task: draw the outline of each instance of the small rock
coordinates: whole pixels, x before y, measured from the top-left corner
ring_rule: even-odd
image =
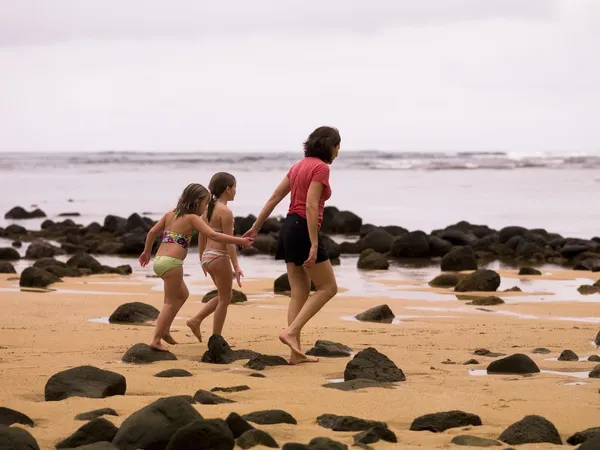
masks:
[[[274,282],[274,293],[284,294],[289,293],[291,289],[287,273],[285,273],[277,278]],[[311,280],[311,291],[316,291],[316,287]]]
[[[446,359],[446,360],[441,362],[441,364],[450,365],[455,365],[456,363],[456,362],[449,360],[451,359]]]
[[[465,435],[460,435],[454,437],[451,442],[456,445],[466,446],[481,447],[501,446],[502,444],[500,442],[475,436]]]
[[[220,364],[228,364],[240,359],[252,359],[261,356],[257,353],[249,350],[232,350],[226,340],[220,335],[214,335],[210,336],[208,343],[208,349],[202,357],[201,361],[205,363]]]
[[[347,363],[344,373],[344,381],[348,381],[358,379],[369,379],[381,382],[390,382],[405,381],[406,377],[401,369],[385,355],[377,351],[375,348],[369,347],[357,353],[353,359]]]
[[[600,378],[600,365],[597,365],[591,370],[588,376],[590,378]]]
[[[545,348],[537,348],[533,350],[532,353],[537,354],[550,354],[551,352],[549,349]]]
[[[348,450],[348,446],[344,444],[326,437],[318,437],[311,440],[308,445],[309,450]]]
[[[56,255],[60,252],[60,249],[47,242],[39,239],[32,242],[27,249],[25,257],[28,259],[38,259],[48,257],[52,257]]]
[[[441,264],[441,270],[444,272],[455,272],[471,270],[477,270],[477,262],[475,252],[471,246],[464,246],[462,247],[458,247],[452,250],[442,257]]]
[[[247,302],[247,295],[242,292],[236,289],[232,289],[232,294],[231,303],[235,304],[236,303],[240,303]],[[205,295],[202,300],[202,303],[208,303],[212,299],[218,296],[218,290],[212,290]]]
[[[263,430],[253,429],[245,432],[236,440],[236,444],[243,449],[248,449],[259,445],[264,446],[270,448],[279,448],[279,446],[272,436]]]
[[[314,347],[306,352],[307,355],[322,357],[347,357],[352,355],[352,351],[350,348],[343,344],[325,340],[317,340]]]
[[[507,357],[491,362],[487,369],[487,374],[526,374],[539,373],[540,370],[536,363],[528,356],[524,354],[514,354]]]
[[[355,379],[349,381],[339,382],[335,382],[324,384],[323,387],[336,389],[343,391],[352,391],[361,389],[366,388],[379,387],[383,387],[383,385],[376,381],[368,379]]]
[[[579,361],[579,358],[577,354],[570,350],[563,350],[558,358],[559,361]]]
[[[600,436],[595,436],[587,440],[581,445],[576,449],[578,450],[596,450],[600,449]]]
[[[452,273],[442,273],[427,283],[432,287],[439,287],[444,288],[455,287],[466,275],[462,274]]]
[[[0,273],[3,274],[12,274],[17,273],[12,263],[8,261],[0,261]]]
[[[79,366],[54,374],[47,382],[45,388],[45,401],[59,401],[71,397],[103,398],[116,395],[124,395],[126,390],[126,382],[125,377],[117,373],[104,370],[91,366]]]
[[[26,430],[18,427],[11,427],[0,425],[0,443],[2,450],[41,450],[35,438]]]
[[[30,212],[26,211],[23,207],[18,206],[14,207],[5,214],[5,219],[20,220],[40,218],[46,217],[46,214],[39,208],[34,210]]]
[[[15,261],[20,259],[20,255],[18,251],[13,248],[9,247],[4,247],[6,248],[0,248],[0,260],[5,261]]]
[[[147,364],[158,361],[168,361],[177,360],[176,356],[169,351],[162,351],[151,348],[148,344],[142,343],[137,343],[126,351],[121,360],[126,363],[141,364]]]
[[[282,410],[263,410],[250,413],[241,417],[250,422],[257,423],[263,425],[278,424],[282,423],[293,424],[297,424],[296,419],[288,413]]]
[[[250,390],[250,387],[246,385],[239,385],[241,386],[225,387],[216,387],[212,389],[211,388],[211,392],[224,392],[229,393],[247,391],[245,390]]]
[[[490,296],[482,298],[477,298],[467,304],[471,305],[484,306],[490,306],[502,304],[506,303],[500,298],[496,296]]]
[[[118,429],[116,426],[109,421],[103,418],[97,418],[83,425],[72,435],[56,444],[56,449],[69,448],[75,448],[81,446],[98,442],[111,442],[117,433]]]
[[[583,443],[588,440],[596,438],[600,438],[600,427],[593,427],[576,433],[567,439],[567,443],[571,445],[578,445]]]
[[[109,317],[109,323],[143,323],[149,321],[153,321],[158,318],[160,311],[153,306],[142,302],[131,302],[120,305]]]
[[[500,284],[501,280],[499,275],[495,271],[486,269],[484,270],[478,270],[468,275],[456,285],[455,292],[465,292],[480,291],[491,292],[496,291]]]
[[[534,268],[528,267],[522,267],[519,271],[518,275],[542,275],[541,271],[538,270]]]
[[[367,322],[390,323],[394,320],[395,316],[389,306],[384,304],[385,305],[380,305],[365,311],[355,316],[356,320]]]
[[[226,424],[222,419],[213,419],[209,420],[197,420],[177,430],[174,434],[165,450],[179,450],[183,449],[206,450],[233,450],[235,443],[233,436]]]
[[[38,268],[34,267],[27,267],[21,274],[19,283],[20,287],[35,288],[45,288],[50,285],[57,282],[61,282],[61,279],[53,274],[43,269]]]
[[[387,424],[383,422],[367,420],[352,416],[340,416],[333,414],[324,414],[317,417],[316,423],[322,427],[330,429],[334,431],[340,431],[344,432],[349,431],[363,431],[368,430],[374,427],[380,427],[387,428]]]
[[[231,412],[225,420],[228,426],[233,434],[234,438],[236,439],[246,432],[250,430],[254,429],[254,427],[235,412]]]
[[[522,292],[522,290],[521,288],[517,286],[513,286],[512,288],[505,289],[504,292]]]
[[[234,403],[234,401],[217,395],[207,391],[203,390],[198,390],[194,395],[194,400],[201,404],[208,405],[212,405],[228,403]]]
[[[484,356],[493,358],[501,356],[504,356],[504,354],[495,352],[491,352],[490,350],[481,348],[482,349],[476,349],[473,354],[479,356]]]
[[[103,408],[101,409],[94,410],[87,412],[81,413],[75,416],[75,420],[90,421],[99,418],[104,415],[118,416],[118,413],[114,409],[110,408]]]
[[[475,365],[480,364],[478,363],[480,362],[475,359],[469,359],[462,364],[465,365]]]
[[[389,270],[389,263],[384,255],[374,250],[369,248],[362,251],[359,257],[357,264],[357,268],[360,270]]]
[[[182,369],[168,369],[160,372],[154,375],[155,377],[168,378],[186,377],[190,377],[194,375],[193,374],[186,370]]]
[[[595,286],[591,285],[580,285],[577,290],[580,294],[585,295],[589,295],[594,294],[599,292],[599,288]]]
[[[262,378],[266,378],[266,376],[264,374],[255,372],[248,375],[251,377]]]
[[[562,445],[562,440],[555,426],[549,421],[543,417],[536,415],[528,415],[521,420],[509,426],[498,438],[501,441],[511,445],[519,445],[533,443],[549,443],[557,445]]]
[[[4,407],[0,407],[0,425],[9,426],[16,424],[19,424],[32,427],[34,426],[33,420],[26,415],[18,411],[8,408]]]
[[[469,426],[478,426],[482,425],[480,417],[476,415],[457,410],[448,411],[428,414],[419,417],[414,420],[410,426],[410,430],[415,431],[423,431],[442,432],[448,429],[453,428]]]
[[[376,426],[361,432],[357,434],[353,437],[355,444],[369,444],[378,442],[380,440],[393,443],[397,443],[397,438],[394,432],[393,432],[386,427],[380,426]]]
[[[254,370],[264,370],[268,366],[273,366],[288,365],[288,361],[284,358],[280,356],[268,355],[258,355],[247,362],[244,367]]]
[[[600,355],[590,355],[587,360],[593,362],[600,362]]]

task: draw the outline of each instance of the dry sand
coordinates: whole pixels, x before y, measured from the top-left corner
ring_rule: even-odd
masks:
[[[374,448],[432,449],[453,447],[451,437],[464,433],[495,439],[507,426],[529,414],[543,415],[556,425],[564,441],[574,432],[600,425],[599,398],[600,381],[544,373],[532,376],[469,376],[469,369],[485,369],[491,359],[472,355],[475,349],[483,347],[500,353],[528,353],[544,371],[590,371],[596,362],[562,362],[545,360],[568,348],[585,357],[600,351],[591,345],[600,325],[557,320],[561,317],[598,317],[598,304],[561,302],[510,304],[484,308],[533,315],[538,319],[526,319],[482,311],[450,296],[447,301],[404,300],[339,296],[329,303],[305,329],[303,344],[306,349],[319,338],[345,343],[356,351],[372,346],[388,356],[405,372],[407,380],[394,389],[373,388],[347,393],[320,386],[330,379],[342,378],[348,358],[322,360],[316,364],[270,367],[263,371],[267,378],[250,378],[242,360],[228,366],[199,363],[207,344],[195,341],[181,317],[174,321],[173,335],[181,344],[170,348],[179,360],[139,366],[119,362],[124,352],[136,342],[150,342],[151,326],[114,325],[89,322],[89,318],[109,316],[119,304],[140,300],[160,308],[163,293],[151,288],[161,281],[139,277],[101,276],[73,279],[54,285],[56,292],[40,293],[7,291],[10,276],[0,277],[2,313],[0,317],[0,404],[28,414],[36,424],[30,431],[43,449],[50,449],[85,423],[73,420],[76,414],[103,407],[115,408],[120,417],[104,416],[118,426],[131,413],[164,395],[189,394],[219,386],[249,385],[250,391],[227,394],[236,404],[195,406],[204,417],[224,417],[232,411],[242,414],[257,410],[277,408],[290,412],[298,421],[298,425],[259,426],[271,433],[280,445],[290,441],[307,443],[312,437],[327,436],[351,445],[353,433],[338,433],[318,426],[314,421],[320,414],[331,413],[385,421],[398,436],[399,444],[375,443]],[[233,347],[288,356],[276,337],[286,322],[287,297],[271,295],[272,280],[246,280],[243,289],[251,299],[247,304],[230,306],[224,336]],[[123,374],[127,379],[127,395],[101,399],[71,398],[58,402],[44,402],[44,385],[52,374],[71,367],[88,364]],[[442,433],[408,431],[412,420],[426,413],[457,409],[481,415],[483,426],[469,429],[452,429]],[[398,316],[408,316],[395,325],[361,323],[340,319],[386,302]],[[193,373],[194,377],[165,379],[152,376],[166,368],[183,368]],[[191,317],[201,306],[201,297],[193,295],[178,316]],[[535,347],[549,347],[552,355],[532,355]],[[547,444],[519,446],[523,449],[549,449],[558,447]],[[212,323],[208,322],[201,327],[207,341]],[[481,364],[465,366],[460,363],[475,357]],[[195,289],[214,289],[208,284],[195,282]],[[453,308],[447,312],[412,308]],[[441,364],[446,358],[459,363],[455,365]],[[586,385],[567,385],[580,380]]]

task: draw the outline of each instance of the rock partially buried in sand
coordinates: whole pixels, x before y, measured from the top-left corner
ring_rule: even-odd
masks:
[[[2,449],[11,450],[41,450],[35,438],[26,430],[18,427],[11,427],[0,425],[0,443]]]
[[[6,248],[0,248],[0,260],[5,261],[15,261],[20,259],[20,255],[18,251],[13,248],[9,247],[4,247]]]
[[[85,253],[77,253],[70,258],[67,262],[67,266],[75,267],[79,269],[86,269],[90,270],[93,274],[98,274],[103,272],[102,264],[90,255]]]
[[[234,401],[220,396],[204,390],[198,390],[194,395],[194,400],[199,403],[205,405],[212,405],[230,403],[234,403]]]
[[[224,392],[229,393],[240,392],[248,390],[250,390],[250,387],[246,385],[238,385],[240,386],[224,387],[216,387],[212,389],[211,388],[211,392]]]
[[[456,272],[470,270],[477,270],[478,267],[475,253],[472,247],[468,246],[462,246],[464,247],[459,247],[451,251],[442,257],[441,264],[441,270],[444,272]]]
[[[324,414],[317,417],[316,423],[322,427],[330,429],[334,431],[346,432],[349,431],[363,431],[375,427],[383,427],[387,428],[387,424],[383,422],[367,420],[352,416],[340,416],[333,414]]]
[[[596,336],[594,341],[595,345],[600,346],[600,330]]]
[[[426,234],[423,231],[417,230],[405,234],[398,237],[393,241],[389,251],[390,256],[398,258],[424,258],[430,256],[430,244]]]
[[[296,419],[290,414],[282,410],[262,410],[247,414],[242,416],[242,418],[250,422],[251,422],[263,425],[279,424],[283,423],[292,424],[297,424]]]
[[[103,408],[101,409],[94,410],[87,412],[81,413],[75,416],[75,420],[87,421],[96,419],[104,415],[118,416],[118,413],[114,409],[110,408]]]
[[[54,283],[62,281],[60,278],[49,272],[43,269],[38,268],[34,267],[27,267],[21,274],[19,283],[20,287],[33,288],[45,288],[50,285]]]
[[[455,273],[442,273],[427,283],[432,287],[438,287],[445,288],[454,287],[467,275]]]
[[[491,292],[496,291],[500,284],[500,276],[495,271],[486,269],[484,270],[478,270],[468,275],[456,285],[455,292],[463,292],[480,291]]]
[[[259,355],[249,360],[243,367],[248,368],[254,370],[264,370],[268,366],[273,366],[288,365],[288,361],[284,358],[280,356],[276,355],[260,355]]]
[[[476,298],[472,300],[473,301],[466,303],[470,305],[483,306],[492,306],[506,303],[502,299],[496,296],[488,296],[490,297]]]
[[[7,261],[0,261],[0,274],[15,274],[16,270],[11,262]]]
[[[475,436],[465,435],[460,435],[454,437],[451,441],[452,444],[464,446],[483,447],[500,446],[502,445],[499,441],[479,437]]]
[[[533,350],[532,353],[537,354],[550,354],[551,352],[549,349],[545,348],[537,348]]]
[[[588,376],[590,378],[600,378],[600,365],[597,365],[591,370]]]
[[[116,426],[109,421],[103,418],[97,418],[83,425],[69,437],[56,444],[56,449],[70,448],[74,448],[98,442],[111,442],[117,433],[118,429]]]
[[[151,348],[148,344],[142,343],[138,343],[131,347],[122,357],[122,361],[126,363],[141,364],[147,364],[159,361],[170,361],[177,360],[177,357],[172,353],[168,351],[162,351]]]
[[[352,355],[352,351],[350,348],[343,344],[325,340],[317,340],[314,347],[306,352],[307,355],[322,357],[347,357]]]
[[[357,268],[360,270],[389,270],[389,263],[384,255],[372,249],[367,249],[362,251],[359,257],[357,264]]]
[[[594,294],[600,292],[600,288],[597,287],[592,285],[580,285],[577,290],[580,294],[585,295],[589,295]]]
[[[384,304],[374,307],[359,314],[354,317],[359,321],[370,322],[386,323],[390,324],[394,320],[395,316],[389,306]]]
[[[186,370],[182,369],[168,369],[163,371],[162,371],[154,375],[155,377],[166,378],[190,377],[194,375],[193,374]]]
[[[595,362],[600,362],[600,355],[590,355],[587,359],[588,361]]]
[[[558,358],[559,361],[579,361],[579,359],[578,355],[571,350],[563,350]]]
[[[216,364],[228,364],[240,359],[251,359],[260,356],[259,353],[248,350],[232,350],[226,340],[220,335],[214,335],[210,336],[208,343],[208,349],[204,354],[201,359],[202,362]]]
[[[56,255],[64,254],[63,250],[59,248],[54,246],[48,242],[40,239],[37,239],[31,243],[27,249],[26,252],[25,258],[30,259],[38,259],[46,257],[53,257]]]
[[[287,273],[278,277],[274,282],[274,293],[279,294],[285,294],[290,293],[291,289]],[[316,291],[316,287],[311,280],[311,291]]]
[[[591,439],[600,438],[600,427],[593,427],[576,433],[567,439],[567,443],[571,445],[578,445],[583,443]]]
[[[34,426],[33,420],[26,415],[18,411],[8,408],[4,407],[0,407],[0,425],[9,426],[16,424],[19,424],[32,427]]]
[[[142,302],[131,302],[120,305],[109,317],[109,323],[119,324],[120,323],[142,323],[155,320],[158,318],[160,311],[153,306]]]
[[[482,424],[481,418],[477,415],[457,410],[448,411],[428,414],[419,417],[414,420],[410,427],[410,431],[421,431],[442,432],[448,429],[460,427],[473,426],[481,426]]]
[[[514,354],[507,357],[491,362],[487,369],[487,374],[528,374],[539,373],[540,370],[536,363],[528,356],[524,354]]]
[[[586,440],[583,444],[578,447],[577,450],[596,450],[600,448],[600,436],[595,436],[590,439]]]
[[[243,449],[249,449],[259,445],[264,446],[270,448],[279,448],[279,446],[272,436],[265,431],[256,429],[252,429],[245,432],[236,440],[236,444]]]
[[[247,302],[247,295],[242,292],[236,289],[232,289],[232,294],[231,303],[235,304],[236,303],[240,303]],[[218,296],[218,290],[212,290],[205,295],[202,300],[202,303],[208,303],[212,299]]]
[[[126,381],[125,377],[117,373],[101,369],[91,366],[79,366],[54,374],[47,382],[45,388],[45,401],[59,401],[71,397],[103,398],[118,395],[124,395],[126,390]]]
[[[225,420],[228,426],[232,432],[235,439],[239,437],[247,431],[254,429],[255,428],[238,414],[232,411]]]
[[[503,356],[505,355],[503,353],[491,352],[490,350],[483,348],[479,348],[481,349],[477,349],[472,353],[475,355],[480,356],[484,356],[492,358]]]
[[[537,276],[542,275],[541,271],[531,267],[523,267],[519,269],[518,275],[533,275]]]
[[[179,450],[184,449],[207,450],[233,450],[235,443],[232,433],[223,419],[210,419],[206,420],[197,420],[179,429],[174,435],[165,450]]]
[[[517,286],[513,286],[512,288],[505,289],[504,292],[522,292],[522,289]]]
[[[359,352],[355,356],[346,366],[344,373],[344,381],[348,381],[358,379],[369,379],[380,382],[390,382],[405,381],[406,377],[401,369],[385,355],[377,351],[375,348],[369,347]]]
[[[520,445],[534,443],[549,443],[557,445],[562,445],[562,441],[557,429],[553,424],[542,416],[534,415],[528,415],[521,420],[509,426],[498,438],[501,441],[511,445]]]
[[[376,381],[368,379],[355,379],[349,381],[339,382],[335,382],[324,384],[323,387],[336,389],[343,391],[352,391],[361,389],[365,388],[380,387],[384,387],[383,385]]]
[[[376,426],[361,432],[357,434],[353,437],[355,445],[358,444],[369,444],[378,442],[380,440],[393,443],[397,443],[397,437],[394,432],[393,432],[386,427],[380,426]]]
[[[203,420],[198,411],[181,397],[165,397],[155,401],[130,415],[122,424],[113,441],[114,445],[123,450],[158,448],[164,448],[179,429],[195,421]]]

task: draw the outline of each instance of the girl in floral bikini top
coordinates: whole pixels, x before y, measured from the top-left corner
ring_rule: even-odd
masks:
[[[228,244],[235,244],[245,247],[249,247],[254,239],[236,237],[222,233],[218,233],[211,229],[201,217],[206,209],[210,195],[207,189],[200,184],[194,183],[187,186],[184,190],[175,209],[166,213],[152,228],[147,234],[144,252],[140,255],[139,260],[142,267],[147,266],[150,260],[152,248],[157,236],[162,232],[162,240],[155,257],[153,267],[155,274],[163,279],[164,287],[164,303],[156,323],[154,334],[150,344],[153,349],[167,351],[167,347],[162,346],[161,339],[172,345],[177,344],[170,334],[170,327],[176,315],[189,296],[189,292],[183,277],[183,262],[187,254],[193,232],[196,231],[212,240]]]

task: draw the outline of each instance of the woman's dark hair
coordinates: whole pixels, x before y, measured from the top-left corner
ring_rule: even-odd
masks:
[[[228,173],[224,172],[219,172],[213,175],[209,183],[209,190],[211,194],[208,205],[207,210],[207,221],[210,222],[214,209],[216,201],[226,190],[228,187],[231,188],[236,184],[236,180],[234,176]]]
[[[179,199],[176,207],[174,210],[177,218],[189,214],[198,214],[198,208],[202,200],[203,200],[209,196],[209,191],[203,186],[197,183],[192,183],[185,188]]]
[[[341,138],[338,130],[331,127],[323,126],[314,130],[303,145],[305,157],[316,157],[327,163],[331,163],[333,160],[333,149],[341,144]]]

